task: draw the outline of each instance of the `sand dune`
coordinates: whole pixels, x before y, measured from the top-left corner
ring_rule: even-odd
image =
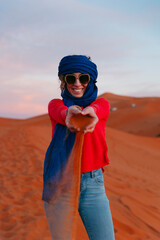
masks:
[[[109,101],[111,105],[111,110],[117,107],[117,111],[111,111],[110,116],[107,123],[107,126],[138,135],[145,136],[156,137],[159,133],[160,135],[160,98],[156,97],[141,98],[122,96],[116,95],[109,93],[107,93],[102,95],[99,97],[103,97]]]
[[[159,187],[160,179],[160,161],[160,138],[152,137],[159,133],[159,98],[148,98],[138,99],[107,94],[103,96],[108,98],[112,107],[119,106],[117,111],[112,111],[108,120],[109,127],[106,127],[106,137],[109,149],[109,156],[111,163],[105,169],[104,175],[106,190],[110,203],[114,224],[116,240],[156,240],[160,239],[160,231],[159,227],[160,217],[160,203],[159,205],[160,193]],[[49,119],[47,115],[44,115],[24,120],[17,120],[0,118],[0,134],[1,138],[0,145],[0,187],[1,191],[0,204],[0,240],[51,240],[43,208],[43,203],[41,200],[43,163],[45,152],[51,139],[51,127]],[[79,217],[77,222],[78,226],[77,236],[76,240],[88,240],[87,236],[83,226]],[[130,108],[130,103],[135,103],[137,107]]]

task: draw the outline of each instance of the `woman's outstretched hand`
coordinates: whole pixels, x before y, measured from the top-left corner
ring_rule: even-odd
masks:
[[[65,122],[67,127],[71,132],[75,132],[80,130],[80,129],[73,125],[71,121],[70,120],[73,116],[78,114],[82,113],[82,109],[78,106],[76,105],[72,105],[74,106],[70,106],[68,109],[66,118]]]
[[[82,115],[86,115],[92,118],[93,120],[91,124],[87,125],[84,131],[85,133],[89,132],[93,132],[98,121],[99,120],[93,108],[91,107],[87,107],[83,109],[81,113]]]
[[[94,132],[93,131],[98,121],[98,118],[93,108],[91,107],[87,107],[82,110],[79,106],[75,105],[70,107],[69,106],[65,122],[67,127],[71,132],[75,132],[80,131],[80,128],[74,125],[72,119],[74,117],[77,115],[81,114],[82,116],[86,116],[91,118],[93,120],[87,125],[86,125],[83,131],[84,131],[84,133],[90,132]]]

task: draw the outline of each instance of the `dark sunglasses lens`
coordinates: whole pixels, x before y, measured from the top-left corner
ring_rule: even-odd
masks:
[[[82,75],[81,75],[79,79],[82,85],[83,84],[87,84],[89,81],[89,75],[85,74],[84,74]]]
[[[66,78],[66,82],[69,84],[74,84],[75,82],[75,76],[71,75],[67,75]]]

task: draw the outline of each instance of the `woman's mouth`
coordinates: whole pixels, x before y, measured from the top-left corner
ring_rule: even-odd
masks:
[[[80,96],[83,95],[84,89],[85,88],[72,88],[72,94],[79,96],[80,94]]]
[[[72,91],[79,93],[83,90],[82,88],[78,89],[74,88],[72,88]]]

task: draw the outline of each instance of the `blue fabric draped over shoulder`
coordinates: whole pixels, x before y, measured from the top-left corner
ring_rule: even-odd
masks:
[[[66,126],[59,123],[57,123],[55,127],[54,134],[49,146],[46,152],[44,163],[43,178],[43,187],[42,200],[49,202],[51,202],[56,194],[58,186],[58,183],[62,177],[67,165],[67,162],[75,141],[75,133],[69,131]],[[85,107],[91,104],[97,98],[98,90],[96,84],[96,80],[98,75],[97,66],[90,60],[85,56],[81,55],[70,55],[63,58],[60,62],[58,69],[58,76],[64,75],[70,73],[79,72],[84,73],[90,75],[91,79],[89,83],[83,96],[79,98],[72,96],[69,92],[65,86],[65,89],[61,94],[64,104],[68,107],[75,105]]]

